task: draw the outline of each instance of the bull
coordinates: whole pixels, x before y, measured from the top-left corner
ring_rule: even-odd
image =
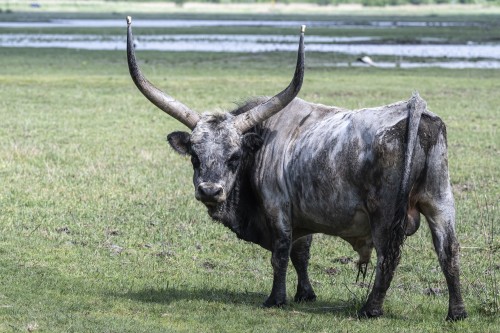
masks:
[[[178,154],[190,156],[194,172],[193,180],[196,198],[206,206],[209,216],[234,232],[238,238],[257,244],[271,252],[273,275],[272,291],[263,304],[267,307],[280,306],[286,303],[286,272],[290,258],[299,278],[294,301],[312,301],[317,298],[307,274],[313,233],[321,233],[337,236],[347,241],[359,255],[358,267],[364,274],[374,248],[376,252],[375,281],[367,300],[357,314],[361,317],[377,317],[383,314],[383,302],[400,259],[402,245],[406,237],[414,233],[420,225],[420,214],[424,215],[431,230],[434,247],[449,290],[448,320],[464,319],[467,315],[460,290],[459,271],[459,245],[455,233],[455,210],[448,169],[446,127],[439,117],[427,110],[426,103],[416,92],[409,100],[379,107],[350,111],[342,108],[311,103],[296,97],[302,85],[304,72],[304,26],[301,31],[295,73],[288,87],[273,97],[253,98],[230,112],[198,114],[182,103],[157,88],[144,77],[136,62],[130,16],[127,19],[127,55],[130,74],[137,88],[156,106],[188,127],[192,132],[177,131],[168,135],[168,142]]]

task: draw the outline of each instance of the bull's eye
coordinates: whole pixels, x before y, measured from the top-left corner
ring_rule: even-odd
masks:
[[[235,172],[239,165],[240,164],[241,156],[240,152],[236,152],[227,160],[227,164],[228,166],[232,172]]]
[[[200,164],[200,161],[196,154],[192,153],[191,157],[191,161],[193,166],[193,168],[199,168]]]

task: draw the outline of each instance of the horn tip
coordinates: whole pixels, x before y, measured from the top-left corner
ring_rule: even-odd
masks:
[[[132,20],[131,16],[127,16],[126,19],[128,25],[130,25],[132,21]]]
[[[301,28],[301,33],[305,33],[306,25],[302,25]]]

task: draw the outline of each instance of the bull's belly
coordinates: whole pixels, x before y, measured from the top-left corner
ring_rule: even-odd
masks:
[[[369,263],[373,246],[369,217],[363,209],[357,209],[351,214],[342,215],[340,214],[302,214],[297,216],[296,225],[293,229],[293,238],[297,239],[308,234],[317,233],[322,233],[339,237],[347,241],[358,254],[359,256],[358,264]]]
[[[301,233],[323,233],[328,235],[337,236],[346,239],[365,238],[371,236],[370,219],[366,212],[362,209],[356,209],[351,212],[332,212],[327,209],[323,210],[310,212],[295,212],[293,224],[295,229]]]

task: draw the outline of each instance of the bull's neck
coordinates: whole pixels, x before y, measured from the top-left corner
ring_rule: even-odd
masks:
[[[253,165],[253,161],[247,161],[241,170],[234,187],[226,200],[220,215],[214,218],[230,229],[236,234],[238,238],[255,243],[265,248],[269,248],[269,242],[266,236],[267,232],[264,232],[267,227],[260,205],[259,199],[252,188],[251,181],[251,169]]]

